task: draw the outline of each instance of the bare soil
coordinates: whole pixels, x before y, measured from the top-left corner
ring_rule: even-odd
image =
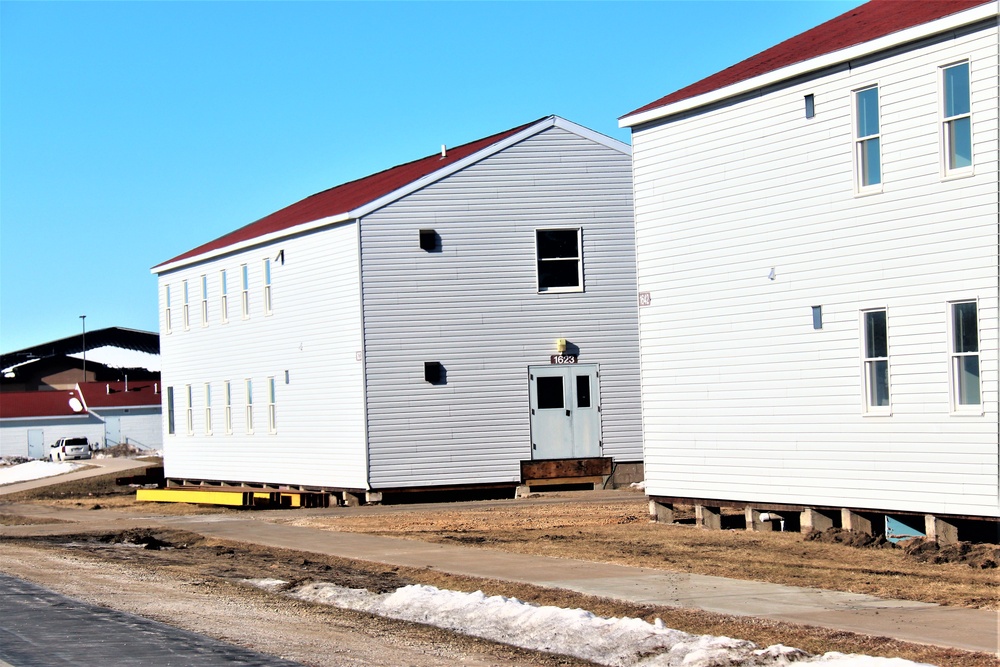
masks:
[[[901,658],[943,666],[997,667],[1000,663],[994,655],[942,649],[856,634],[692,610],[632,604],[528,585],[454,576],[431,570],[416,570],[207,539],[190,533],[145,530],[4,539],[0,544],[0,569],[63,592],[312,665],[583,665],[575,659],[533,653],[422,626],[312,605],[248,587],[245,579],[276,578],[294,583],[331,582],[383,592],[412,582],[515,597],[531,602],[586,609],[602,616],[661,618],[668,626],[689,632],[742,638],[764,646],[780,643],[815,653],[834,651]],[[178,504],[134,503],[134,489],[117,488],[111,478],[77,482],[2,500],[59,506],[112,509],[125,513],[241,513],[259,520],[484,547],[831,589],[989,609],[997,609],[998,572],[960,562],[934,562],[933,549],[858,548],[826,535],[813,540],[799,534],[700,530],[691,526],[650,524],[645,497],[637,493],[551,493],[530,499],[449,504],[255,512]],[[0,523],[24,525],[15,508],[0,506]]]

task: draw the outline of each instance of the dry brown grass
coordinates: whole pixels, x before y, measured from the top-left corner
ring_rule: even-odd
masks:
[[[957,563],[928,564],[909,557],[900,549],[864,549],[806,540],[800,533],[751,533],[741,530],[710,531],[684,525],[662,525],[648,522],[646,499],[625,494],[621,500],[596,503],[533,504],[527,503],[480,507],[474,502],[464,509],[423,507],[389,513],[320,516],[298,519],[293,523],[331,530],[370,533],[434,542],[455,543],[521,553],[583,559],[668,570],[868,594],[883,597],[985,609],[999,609],[1000,578],[996,570],[981,570]]]

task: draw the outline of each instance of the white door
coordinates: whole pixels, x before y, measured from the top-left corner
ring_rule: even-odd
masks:
[[[557,459],[597,457],[601,455],[601,442],[599,374],[597,365],[551,365],[529,367],[529,398],[531,414],[532,459]]]
[[[43,429],[30,429],[27,431],[28,451],[28,457],[32,459],[41,459],[46,458],[47,454],[44,447],[43,436]]]
[[[105,419],[105,447],[111,447],[117,445],[122,441],[121,430],[121,416],[107,416]]]

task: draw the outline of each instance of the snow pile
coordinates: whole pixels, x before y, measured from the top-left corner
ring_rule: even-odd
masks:
[[[793,664],[820,664],[841,667],[917,667],[918,663],[902,660],[830,653],[815,657],[797,649],[776,645],[762,650],[749,641],[706,635],[695,635],[668,628],[658,619],[652,624],[633,618],[602,618],[584,610],[532,605],[513,598],[438,589],[432,586],[414,585],[403,587],[391,593],[375,594],[363,589],[351,589],[324,583],[312,583],[285,592],[297,598],[392,618],[436,626],[461,633],[528,649],[573,656],[611,667],[779,667]],[[279,592],[287,583],[269,579],[250,581],[253,585]]]
[[[640,491],[644,491],[645,489],[645,483],[646,482],[642,481],[641,482],[637,482],[633,483],[630,484],[630,488],[635,489]]]
[[[0,485],[32,480],[48,477],[73,471],[84,466],[80,464],[67,462],[54,462],[38,460],[12,466],[0,468]]]

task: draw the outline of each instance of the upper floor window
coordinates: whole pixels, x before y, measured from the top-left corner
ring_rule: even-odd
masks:
[[[880,142],[879,99],[878,85],[855,91],[855,109],[856,131],[855,136],[856,172],[859,192],[878,187],[882,183],[881,171]]]
[[[263,272],[264,276],[264,309],[265,315],[271,315],[272,311],[271,282],[271,263],[270,259],[265,259],[264,262]]]
[[[221,303],[221,313],[220,317],[221,323],[228,323],[228,298],[227,275],[227,271],[223,268],[220,273]]]
[[[189,327],[189,292],[188,281],[184,280],[182,284],[183,297],[182,314],[183,328],[188,331]]]
[[[889,381],[889,367],[887,333],[887,318],[885,309],[863,311],[864,353],[864,372],[866,404],[866,411],[872,413],[887,413],[890,406]]]
[[[165,285],[165,294],[164,329],[166,334],[171,334],[171,294],[170,285]]]
[[[208,326],[208,295],[207,276],[202,274],[201,279],[201,326],[204,327]]]
[[[571,229],[536,229],[537,284],[539,292],[570,292],[583,291],[583,275],[581,245],[581,231],[578,227]]]
[[[944,150],[944,165],[946,174],[970,168],[972,164],[972,136],[969,62],[942,68],[943,104],[943,131],[942,138]]]
[[[953,407],[955,411],[966,411],[981,412],[981,390],[977,303],[972,301],[954,303],[950,304],[951,316],[951,378]]]
[[[249,319],[249,279],[248,266],[245,264],[241,265],[242,281],[242,315],[243,319]]]
[[[245,383],[245,425],[247,434],[253,434],[254,430],[253,419],[253,399],[252,380],[246,378]]]

